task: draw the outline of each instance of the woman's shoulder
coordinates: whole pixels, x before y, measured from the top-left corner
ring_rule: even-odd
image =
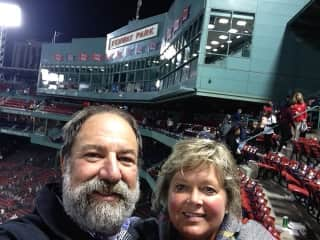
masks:
[[[256,239],[263,240],[270,240],[274,239],[271,234],[266,228],[256,221],[252,220],[249,220],[247,223],[243,224],[242,223],[241,229],[239,235],[237,239],[242,240],[252,240]]]
[[[130,226],[129,232],[130,234],[133,238],[131,239],[138,240],[148,240],[155,239],[155,240],[159,239],[158,228],[158,220],[155,218],[148,218],[146,219],[140,219]]]

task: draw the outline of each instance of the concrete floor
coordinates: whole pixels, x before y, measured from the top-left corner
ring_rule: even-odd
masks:
[[[266,179],[264,180],[258,180],[264,188],[266,195],[275,215],[276,219],[276,226],[279,231],[285,231],[281,234],[282,238],[280,239],[309,240],[320,240],[320,225],[308,212],[305,206],[298,202],[290,192],[286,188],[281,186],[279,183],[272,179]],[[282,216],[288,216],[290,225],[288,226],[292,225],[291,229],[282,229]],[[296,230],[300,228],[302,230]]]

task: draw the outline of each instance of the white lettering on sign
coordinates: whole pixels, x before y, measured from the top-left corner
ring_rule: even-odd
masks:
[[[154,25],[149,26],[120,36],[119,37],[111,38],[109,42],[109,50],[124,46],[139,41],[144,40],[157,36],[158,32],[158,24],[154,24]]]

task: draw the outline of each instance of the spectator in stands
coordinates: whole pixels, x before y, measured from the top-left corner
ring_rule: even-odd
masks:
[[[221,124],[221,126],[219,130],[221,135],[221,137],[223,140],[231,128],[232,126],[231,116],[230,114],[226,114],[226,115]]]
[[[172,117],[169,116],[166,121],[166,127],[169,132],[173,131],[174,126],[174,122],[172,118]]]
[[[273,110],[272,105],[267,105],[263,107],[263,115],[261,119],[261,127],[263,128],[264,138],[264,147],[265,153],[267,153],[274,149],[275,144],[273,140],[274,129],[277,123],[277,121],[276,117],[273,113]]]
[[[239,125],[234,125],[229,131],[226,136],[225,138],[225,142],[226,144],[229,148],[234,158],[238,161],[236,162],[240,163],[242,159],[241,152],[239,148],[240,138],[241,130],[241,126]]]
[[[236,125],[239,124],[242,119],[242,114],[241,116],[242,112],[242,109],[240,108],[238,108],[236,112],[232,115],[232,125]]]
[[[203,126],[203,130],[200,131],[197,135],[198,138],[209,139],[214,140],[215,138],[215,134],[214,134],[212,129],[206,126]]]
[[[153,240],[194,239],[192,240],[213,239],[256,239],[263,240],[274,239],[271,235],[265,228],[255,221],[249,220],[245,225],[241,221],[241,208],[239,175],[232,155],[224,145],[215,141],[204,139],[187,139],[177,143],[173,149],[172,153],[162,167],[159,175],[153,207],[154,205],[155,210],[162,211],[159,221],[150,219],[139,222],[135,225],[136,234],[141,236],[137,239]]]
[[[293,138],[293,140],[298,140],[299,136],[300,138],[301,129],[302,125],[306,125],[307,117],[307,107],[304,101],[304,100],[303,96],[301,92],[297,92],[293,95],[292,104],[290,107],[291,113],[293,120],[293,125],[291,129]]]
[[[291,112],[290,109],[290,96],[287,96],[285,102],[282,103],[280,108],[279,117],[279,130],[281,138],[280,139],[280,144],[278,150],[279,151],[281,151],[283,147],[286,147],[289,140],[291,139],[292,135],[291,130],[291,126],[293,125]]]
[[[141,151],[141,140],[135,120],[127,112],[108,106],[91,106],[77,113],[64,127],[64,142],[60,154],[62,172],[63,176],[62,183],[48,184],[42,189],[36,200],[35,209],[32,214],[23,217],[0,225],[0,239],[47,239],[108,239],[112,236],[116,239],[124,234],[126,230],[136,218],[130,217],[133,211],[139,196],[138,167],[138,156]]]

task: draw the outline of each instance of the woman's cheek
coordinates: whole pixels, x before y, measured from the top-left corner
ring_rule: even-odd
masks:
[[[207,200],[205,206],[206,204],[207,211],[211,212],[212,213],[219,213],[224,215],[226,207],[226,202],[224,198],[220,198],[220,197],[218,198]]]
[[[181,206],[183,201],[181,196],[180,196],[176,194],[171,194],[169,197],[168,206],[169,204],[168,208],[169,206],[169,212],[172,212],[173,213],[178,211]]]

